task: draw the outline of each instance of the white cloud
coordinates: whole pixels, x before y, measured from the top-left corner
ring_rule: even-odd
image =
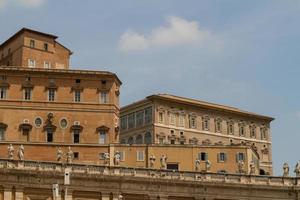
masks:
[[[173,16],[166,19],[167,25],[155,28],[148,34],[144,35],[133,31],[128,31],[122,34],[121,38],[119,42],[119,49],[123,51],[137,51],[144,50],[153,46],[160,47],[168,47],[182,45],[199,45],[203,41],[208,38],[212,33],[208,30],[204,29],[200,29],[198,22],[194,21],[189,21],[179,17]]]
[[[0,0],[0,9],[3,8],[4,8],[8,5],[11,4],[15,6],[31,7],[34,8],[42,6],[45,2],[47,0]]]

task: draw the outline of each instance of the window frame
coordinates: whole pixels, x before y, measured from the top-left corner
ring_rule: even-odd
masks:
[[[4,100],[7,99],[7,91],[8,91],[6,87],[0,87],[0,100]]]
[[[81,102],[82,102],[82,97],[81,99],[82,94],[81,96],[82,91],[80,90],[74,90],[74,102],[78,103]]]
[[[31,101],[32,99],[32,88],[24,88],[23,91],[23,100],[27,101]]]
[[[139,151],[138,149],[136,156],[137,156],[136,159],[137,162],[144,162],[145,160],[145,151]],[[142,159],[140,159],[140,155],[142,155]]]
[[[48,90],[48,101],[50,102],[54,102],[56,99],[56,89],[50,88]]]
[[[28,62],[28,67],[31,68],[35,68],[36,66],[36,61],[34,59],[30,59],[29,57]]]

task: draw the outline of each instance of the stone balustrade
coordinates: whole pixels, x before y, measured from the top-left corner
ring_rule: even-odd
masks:
[[[175,180],[183,181],[202,182],[224,183],[239,184],[246,184],[276,186],[300,186],[300,177],[287,177],[265,176],[238,174],[209,173],[182,171],[161,170],[140,168],[133,168],[110,166],[93,165],[79,164],[71,164],[50,162],[24,161],[12,160],[4,159],[0,159],[0,169],[10,169],[28,171],[60,172],[63,173],[67,169],[71,170],[72,176],[79,176],[82,174],[86,174],[108,176],[137,177],[136,178],[160,179]]]

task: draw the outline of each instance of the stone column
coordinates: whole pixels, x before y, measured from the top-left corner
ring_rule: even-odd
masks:
[[[4,200],[12,200],[12,188],[4,188],[4,196],[3,194]]]
[[[110,200],[110,194],[108,193],[102,193],[101,196],[102,196],[102,200]]]
[[[72,191],[73,190],[70,190],[67,186],[65,189],[64,200],[73,200]]]
[[[24,199],[23,190],[19,190],[17,189],[15,193],[15,200],[23,200]]]

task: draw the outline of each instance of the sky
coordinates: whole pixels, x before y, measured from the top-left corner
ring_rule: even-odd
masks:
[[[299,90],[300,60],[300,0],[254,0],[248,1],[228,0],[109,0],[0,0],[0,43],[23,27],[27,27],[59,36],[58,40],[74,52],[71,59],[71,69],[107,70],[115,73],[119,76],[123,83],[121,90],[121,104],[125,105],[155,93],[167,93],[233,106],[246,110],[274,117],[271,128],[272,132],[274,171],[276,175],[282,175],[282,163],[288,162],[292,170],[300,158],[297,154],[300,138],[300,94]]]

